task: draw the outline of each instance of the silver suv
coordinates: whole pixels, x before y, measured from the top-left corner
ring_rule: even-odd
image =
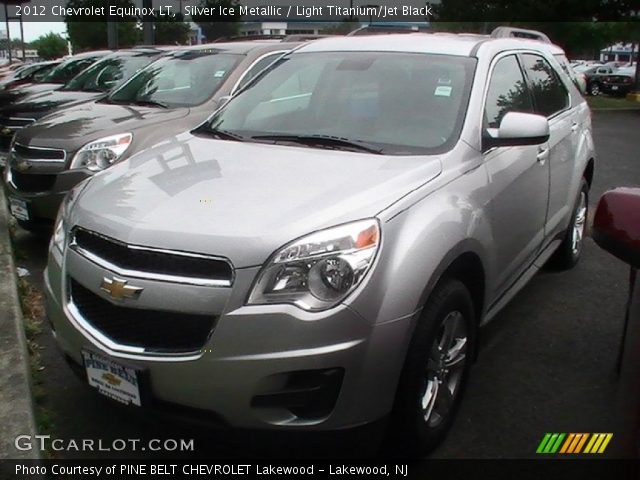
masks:
[[[172,403],[187,411],[198,409],[233,427],[299,430],[331,430],[360,425],[390,416],[390,426],[411,452],[432,448],[442,439],[450,425],[477,348],[478,332],[551,257],[559,266],[572,267],[580,258],[595,157],[589,109],[546,45],[532,40],[416,33],[400,35],[329,38],[301,46],[269,67],[199,128],[169,138],[80,184],[64,200],[56,224],[46,276],[49,316],[61,349],[99,392],[121,402],[148,409]]]

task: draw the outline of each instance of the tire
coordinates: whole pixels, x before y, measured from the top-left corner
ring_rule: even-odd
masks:
[[[593,82],[593,83],[589,85],[589,89],[588,90],[590,95],[592,96],[596,96],[600,95],[601,91],[600,84],[597,82]]]
[[[443,441],[451,425],[461,397],[472,361],[476,324],[473,302],[468,290],[461,281],[447,278],[439,284],[431,295],[416,326],[401,375],[393,410],[390,418],[389,447],[397,455],[415,457],[431,451]]]
[[[587,182],[583,179],[580,190],[573,209],[570,223],[562,242],[552,258],[551,261],[552,266],[564,270],[573,268],[579,261],[583,248],[583,243],[587,228],[588,210],[588,196],[589,190]]]

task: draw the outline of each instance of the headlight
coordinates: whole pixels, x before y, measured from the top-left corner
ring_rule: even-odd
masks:
[[[85,168],[92,171],[100,171],[105,169],[112,165],[127,149],[132,142],[132,133],[125,133],[102,138],[89,143],[83,146],[74,157],[71,163],[71,169]]]
[[[62,253],[64,250],[66,243],[66,224],[64,216],[63,209],[61,208],[58,213],[54,227],[54,232],[51,241],[52,246],[54,246]]]
[[[348,296],[361,282],[374,260],[380,241],[380,231],[376,219],[367,219],[331,228],[308,235],[285,246],[275,253],[264,267],[249,297],[248,304],[291,303],[305,310],[316,311],[331,308]]]
[[[77,185],[68,192],[64,198],[58,212],[54,227],[54,231],[51,240],[50,248],[55,246],[60,252],[64,252],[67,242],[68,227],[67,220],[68,220],[70,211],[80,194],[88,184],[88,179]]]

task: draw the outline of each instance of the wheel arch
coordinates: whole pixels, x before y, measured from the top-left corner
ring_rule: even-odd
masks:
[[[591,188],[594,176],[595,170],[595,160],[594,158],[590,158],[587,163],[586,167],[583,173],[583,177],[587,182],[587,183],[590,189]]]
[[[435,287],[442,281],[446,279],[454,278],[460,281],[468,288],[473,300],[476,317],[476,323],[479,324],[486,306],[487,282],[486,270],[478,247],[472,239],[462,242],[454,248],[444,257],[427,282],[420,299],[420,308],[424,307]]]

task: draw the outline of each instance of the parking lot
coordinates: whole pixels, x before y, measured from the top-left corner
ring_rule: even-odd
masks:
[[[604,252],[589,240],[579,265],[570,272],[545,271],[538,275],[482,333],[480,354],[451,433],[433,456],[449,458],[498,458],[531,457],[545,432],[613,432],[614,436],[607,451],[609,457],[628,457],[635,454],[632,433],[635,428],[633,412],[619,403],[632,392],[621,390],[614,368],[626,300],[628,271],[622,263]],[[194,438],[196,456],[274,455],[288,456],[294,444],[303,454],[316,454],[328,445],[313,436],[301,443],[285,438],[272,442],[270,436],[208,431],[204,428],[180,426],[156,417],[148,418],[132,408],[121,407],[101,397],[75,377],[57,350],[46,326],[40,339],[44,369],[39,375],[45,394],[42,406],[52,423],[52,435],[64,439],[100,439],[106,444],[117,438]],[[594,117],[595,140],[599,157],[590,200],[591,208],[605,190],[616,186],[640,184],[640,150],[636,137],[640,129],[640,111],[624,112],[595,112]],[[40,289],[48,244],[20,230],[17,236],[18,266],[29,269],[31,282]],[[55,458],[144,457],[155,454],[147,451],[103,452],[66,452],[54,452]],[[344,440],[341,453],[348,455],[354,445],[355,440]]]

